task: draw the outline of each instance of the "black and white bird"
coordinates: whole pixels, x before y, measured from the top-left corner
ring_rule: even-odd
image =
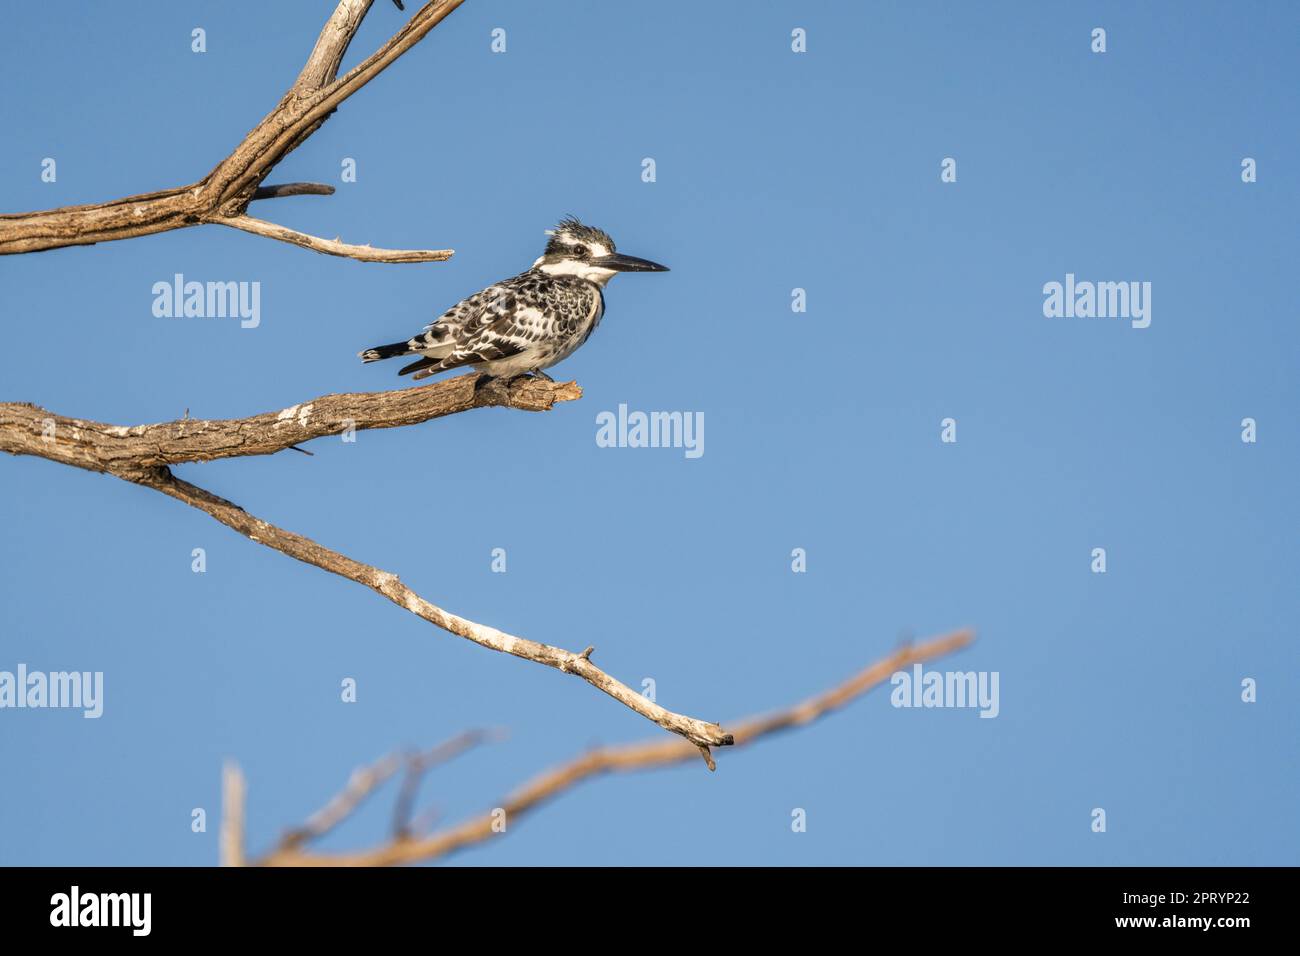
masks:
[[[398,374],[414,373],[415,380],[467,365],[494,378],[508,380],[528,372],[549,380],[542,370],[563,360],[584,344],[604,315],[603,287],[617,272],[664,272],[667,267],[642,259],[617,253],[612,238],[601,230],[568,217],[551,230],[545,250],[528,271],[488,287],[458,303],[410,340],[370,348],[358,354],[365,363],[411,354],[420,358],[402,368]]]

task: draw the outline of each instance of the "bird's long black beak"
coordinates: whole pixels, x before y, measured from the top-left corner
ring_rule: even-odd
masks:
[[[615,253],[591,260],[591,265],[622,272],[664,272],[669,271],[668,267],[637,257]]]

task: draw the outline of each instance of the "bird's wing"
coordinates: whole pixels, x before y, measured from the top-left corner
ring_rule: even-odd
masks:
[[[529,273],[523,273],[487,287],[456,304],[428,325],[422,333],[411,340],[413,350],[448,348],[465,342],[485,326],[493,324],[516,307],[518,294],[527,289],[534,279]]]
[[[548,319],[541,310],[530,306],[522,306],[514,296],[505,295],[498,298],[462,328],[456,345],[438,364],[440,370],[504,359],[537,346],[546,334]]]
[[[414,352],[429,350],[443,352],[451,349],[462,337],[463,329],[492,307],[500,298],[503,291],[502,283],[488,287],[468,297],[449,309],[431,323],[419,334],[409,340],[409,349]]]
[[[466,298],[450,308],[425,327],[426,332],[438,328],[446,330],[445,334],[457,331],[481,313],[487,304],[499,297],[505,289],[505,283],[499,283],[488,287]]]

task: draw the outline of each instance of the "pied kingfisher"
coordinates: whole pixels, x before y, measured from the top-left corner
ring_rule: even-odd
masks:
[[[584,344],[601,319],[604,309],[602,289],[616,272],[663,272],[667,267],[642,259],[616,253],[614,241],[603,231],[568,217],[547,233],[550,237],[544,252],[528,271],[490,286],[456,304],[412,339],[368,349],[358,354],[365,363],[405,355],[421,356],[398,372],[419,379],[466,365],[496,379],[507,380],[528,372],[550,381],[542,370],[563,360]]]

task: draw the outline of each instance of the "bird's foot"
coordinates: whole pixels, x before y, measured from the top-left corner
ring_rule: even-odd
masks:
[[[482,372],[475,382],[474,387],[476,393],[483,391],[493,394],[500,402],[508,404],[511,386],[517,382],[524,383],[535,381],[554,383],[554,379],[540,370],[534,370],[530,373],[523,373],[508,377],[500,376],[492,376]]]

